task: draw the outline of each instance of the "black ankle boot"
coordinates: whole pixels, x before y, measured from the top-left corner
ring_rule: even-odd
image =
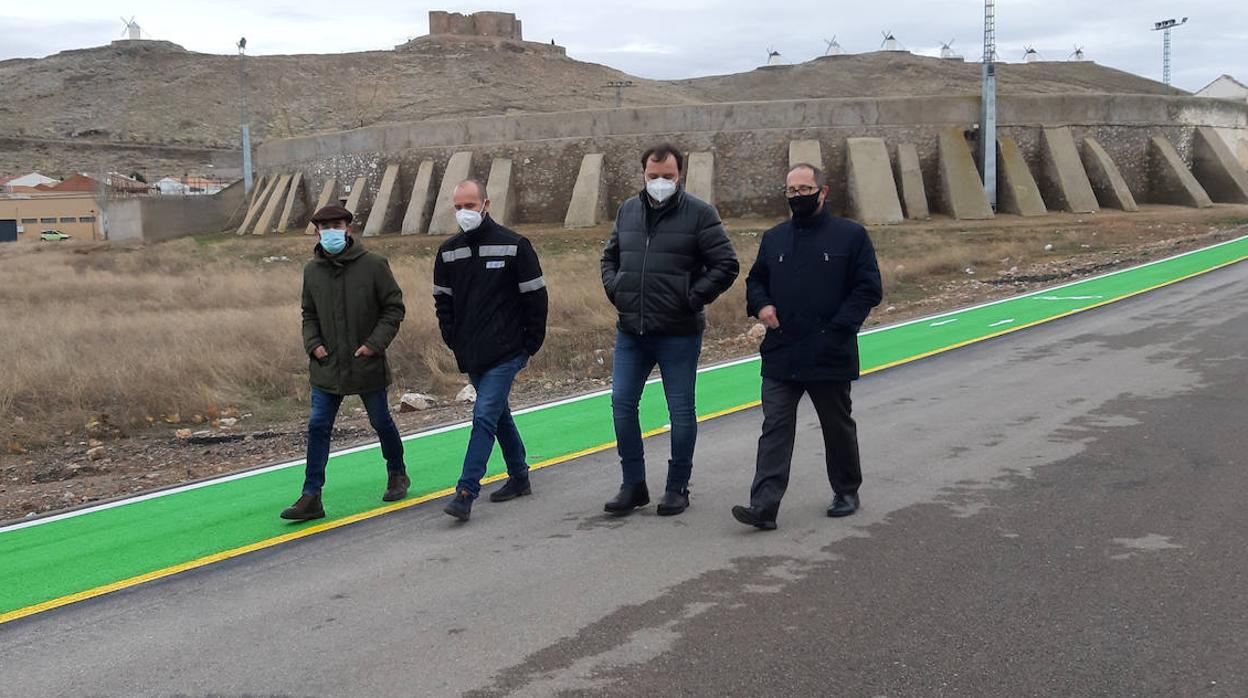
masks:
[[[519,480],[513,477],[509,477],[506,483],[489,495],[489,500],[494,503],[509,501],[521,496],[526,496],[531,494],[531,486],[528,479]]]
[[[657,514],[661,516],[670,516],[677,515],[685,511],[690,504],[688,487],[677,489],[670,489],[666,491],[657,507]]]
[[[444,513],[452,516],[462,522],[467,521],[470,517],[473,500],[466,490],[460,490],[444,509]]]
[[[643,483],[622,485],[616,496],[605,504],[604,509],[607,512],[617,516],[622,516],[632,513],[635,509],[648,505],[650,500],[647,485]]]

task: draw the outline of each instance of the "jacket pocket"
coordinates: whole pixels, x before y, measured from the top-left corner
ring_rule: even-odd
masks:
[[[814,360],[815,365],[824,367],[837,368],[847,368],[857,363],[857,337],[855,332],[829,328],[821,328],[814,336],[813,348],[815,353]]]

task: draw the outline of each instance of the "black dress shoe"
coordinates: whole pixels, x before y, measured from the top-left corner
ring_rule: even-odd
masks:
[[[775,530],[777,525],[774,517],[768,517],[752,506],[748,507],[739,505],[732,508],[732,515],[738,522],[755,527],[762,530]]]
[[[310,495],[304,494],[291,506],[281,512],[280,517],[287,520],[302,521],[323,518],[325,514],[322,505],[320,495]]]
[[[661,499],[657,507],[657,514],[661,516],[670,516],[677,515],[685,511],[689,506],[689,491],[687,487],[680,490],[667,490]]]
[[[388,476],[387,486],[382,498],[383,502],[392,502],[401,500],[406,497],[410,484],[410,478],[404,473],[399,473],[391,472]]]
[[[521,496],[526,496],[531,494],[531,487],[528,479],[519,480],[516,478],[509,477],[506,483],[501,487],[490,494],[488,499],[492,502],[503,502],[511,500]]]
[[[462,522],[466,522],[470,517],[473,501],[467,490],[460,490],[452,500],[444,507],[444,512]]]
[[[842,517],[852,515],[858,510],[860,503],[858,495],[856,494],[836,494],[831,505],[827,510],[827,516],[832,517]]]
[[[604,505],[604,510],[608,513],[618,516],[628,515],[638,508],[649,504],[648,486],[644,483],[622,485],[616,496]]]

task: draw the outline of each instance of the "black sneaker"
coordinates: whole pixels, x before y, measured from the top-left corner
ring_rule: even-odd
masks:
[[[644,482],[637,484],[623,484],[616,496],[604,505],[605,511],[616,516],[624,516],[630,514],[636,509],[650,503],[647,486]]]
[[[527,477],[522,480],[513,477],[509,477],[506,483],[489,495],[489,500],[494,503],[509,501],[518,497],[530,495],[531,491],[530,483]]]
[[[302,521],[323,518],[325,514],[322,505],[320,495],[312,495],[302,494],[294,504],[281,512],[280,517],[287,520]]]
[[[677,515],[685,511],[689,506],[689,491],[687,487],[679,490],[667,490],[661,499],[657,507],[657,514],[661,516],[670,516]]]
[[[407,495],[408,490],[410,486],[410,478],[404,473],[391,472],[388,476],[387,486],[382,498],[383,502],[392,502],[404,499]]]
[[[452,500],[444,507],[444,512],[462,522],[468,520],[470,516],[473,501],[467,490],[460,490]]]
[[[738,506],[733,507],[731,511],[733,516],[738,522],[755,527],[761,530],[775,530],[777,525],[774,517],[769,517],[764,514],[754,507]]]
[[[831,505],[827,510],[827,516],[832,517],[842,517],[854,514],[860,506],[860,501],[858,496],[855,492],[854,494],[836,494]]]

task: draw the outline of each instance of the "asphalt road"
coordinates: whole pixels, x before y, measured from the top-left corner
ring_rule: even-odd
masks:
[[[868,377],[854,386],[865,476],[862,513],[839,521],[823,516],[830,497],[814,413],[805,404],[792,483],[775,533],[737,525],[728,509],[746,501],[760,416],[757,409],[705,423],[700,431],[691,510],[676,518],[659,518],[651,508],[626,519],[607,519],[599,512],[619,480],[613,454],[602,454],[536,472],[533,497],[506,504],[479,503],[468,525],[456,525],[434,502],[160,581],[0,626],[0,694],[7,696],[102,695],[473,696],[619,695],[882,696],[1248,696],[1248,307],[1248,264],[1240,264],[1142,297]],[[661,488],[667,441],[648,440],[653,486]]]

